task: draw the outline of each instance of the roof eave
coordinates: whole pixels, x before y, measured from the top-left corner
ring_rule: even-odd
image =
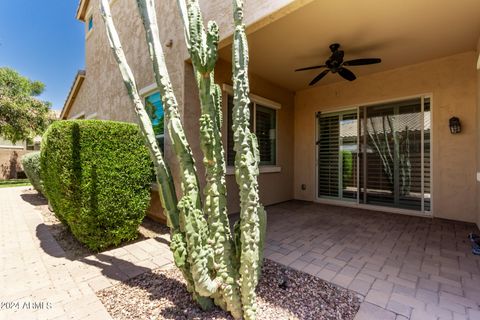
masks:
[[[90,1],[88,0],[80,0],[77,10],[76,15],[76,19],[81,21],[85,22],[86,11],[88,7]]]
[[[79,70],[75,78],[73,83],[61,112],[59,119],[63,120],[67,118],[71,108],[80,89],[84,81],[86,74],[87,73],[83,70]]]

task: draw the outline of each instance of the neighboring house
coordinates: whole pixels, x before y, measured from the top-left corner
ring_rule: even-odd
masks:
[[[440,2],[406,0],[356,2],[344,0],[336,1],[247,0],[245,15],[249,34],[252,111],[252,128],[258,135],[261,155],[260,182],[262,202],[267,205],[295,199],[415,215],[480,223],[479,198],[480,160],[479,129],[480,73],[476,68],[480,42],[480,2],[465,0]],[[89,118],[135,121],[133,109],[108,43],[97,0],[80,0],[76,18],[85,22],[86,70],[77,75],[61,115],[62,119]],[[180,104],[186,131],[198,164],[202,164],[198,136],[199,104],[195,81],[184,41],[183,29],[175,1],[157,1],[157,13],[169,71]],[[160,97],[154,82],[142,25],[133,0],[111,1],[112,12],[128,60],[132,68],[142,95],[152,114],[159,140],[165,139],[166,158],[177,172],[168,137],[163,135],[163,114]],[[231,83],[231,1],[203,0],[202,5],[206,20],[215,19],[221,28],[220,56],[215,76],[224,91],[224,143],[227,151],[229,206],[231,212],[238,211],[238,195],[231,166],[233,162],[231,123],[232,94]],[[368,57],[382,57],[381,64],[349,67],[359,78],[349,83],[337,74],[329,74],[313,87],[307,85],[321,70],[294,72],[297,68],[323,64],[330,55],[329,44],[339,42],[345,51],[345,60]],[[450,134],[449,121],[452,117],[460,118],[462,129],[460,134]]]
[[[30,141],[19,141],[15,143],[0,138],[0,180],[10,179],[25,178],[21,164],[20,160],[23,155],[32,151],[40,150],[41,137],[36,137]]]

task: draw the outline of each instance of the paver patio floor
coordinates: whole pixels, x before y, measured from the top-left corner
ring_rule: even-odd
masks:
[[[471,255],[467,234],[478,230],[473,224],[382,213],[295,201],[268,207],[268,228],[265,254],[267,258],[314,275],[356,292],[365,299],[355,320],[394,319],[480,319],[480,257]],[[24,195],[25,187],[0,189],[0,319],[111,319],[95,292],[152,269],[171,265],[172,258],[166,241],[151,239],[130,244],[117,249],[75,260],[69,260],[44,224],[40,214]]]
[[[295,201],[285,203],[268,207],[268,230],[265,256],[270,259],[316,276],[345,288],[351,289],[365,298],[355,320],[394,319],[472,319],[480,319],[480,256],[473,256],[467,236],[469,232],[479,232],[474,224],[377,212]]]
[[[30,202],[24,193],[26,187],[0,189],[0,319],[17,319],[21,320],[38,319],[92,319],[107,320],[111,317],[95,294],[95,292],[142,273],[161,267],[171,265],[172,259],[168,244],[152,239],[137,242],[109,251],[72,261],[64,257],[65,253],[52,236],[44,224],[39,211],[35,209],[35,204]]]

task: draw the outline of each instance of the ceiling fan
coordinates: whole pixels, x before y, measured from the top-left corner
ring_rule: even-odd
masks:
[[[324,65],[312,66],[298,69],[294,70],[297,72],[302,71],[323,68],[328,68],[316,76],[309,84],[311,87],[315,84],[330,72],[337,73],[345,79],[351,81],[355,80],[356,76],[348,69],[344,66],[355,66],[375,64],[380,63],[382,59],[376,58],[366,58],[343,61],[344,55],[344,51],[339,49],[341,44],[335,43],[329,46],[332,54],[326,61]]]

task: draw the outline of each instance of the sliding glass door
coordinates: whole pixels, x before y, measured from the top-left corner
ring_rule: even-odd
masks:
[[[318,115],[318,139],[317,143],[318,159],[318,198],[355,201],[362,204],[391,207],[425,212],[430,210],[430,141],[431,133],[430,110],[430,100],[427,96],[403,101],[360,107],[356,109],[338,113],[323,113]]]
[[[357,136],[358,128],[357,110],[352,110],[339,113],[319,114],[319,139],[317,143],[319,155],[318,160],[318,191],[320,197],[335,199],[352,200],[356,201],[358,188],[357,168],[358,142]]]

